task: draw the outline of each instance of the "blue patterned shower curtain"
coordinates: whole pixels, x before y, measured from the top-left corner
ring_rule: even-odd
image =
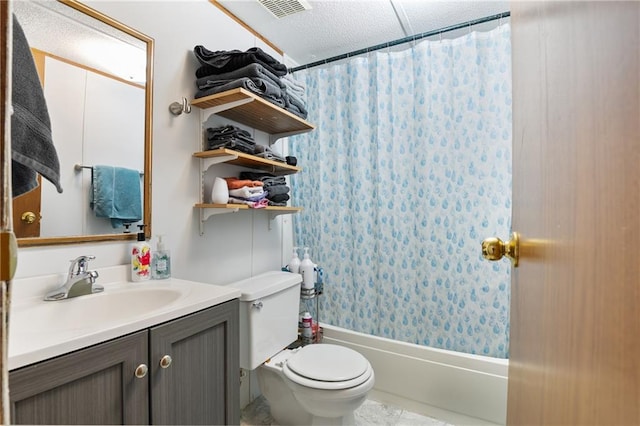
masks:
[[[304,211],[294,216],[294,244],[309,247],[312,260],[324,268],[326,277],[325,293],[320,299],[321,321],[360,332],[417,344],[496,357],[508,357],[510,262],[488,262],[481,258],[480,242],[487,236],[509,236],[511,211],[511,83],[510,26],[503,25],[489,32],[469,34],[456,40],[424,41],[402,52],[380,52],[332,66],[301,71],[293,76],[306,83],[309,120],[317,126],[316,131],[290,138],[290,150],[304,170],[291,178],[293,204],[304,207]]]

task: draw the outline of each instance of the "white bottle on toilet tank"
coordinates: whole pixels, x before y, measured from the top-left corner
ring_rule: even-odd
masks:
[[[300,266],[301,262],[298,256],[298,247],[294,247],[293,249],[293,253],[291,261],[289,263],[288,268],[290,272],[295,273],[300,273]]]
[[[315,282],[314,275],[315,265],[311,260],[308,253],[309,247],[304,248],[305,251],[303,259],[300,264],[300,272],[302,275],[302,290],[311,290],[315,288]]]

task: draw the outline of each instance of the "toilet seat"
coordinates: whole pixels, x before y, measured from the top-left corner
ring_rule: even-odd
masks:
[[[360,385],[370,378],[373,370],[367,359],[357,352],[346,347],[329,344],[313,344],[304,347],[295,354],[290,357],[282,367],[284,375],[293,382],[310,388],[330,390],[348,389]]]

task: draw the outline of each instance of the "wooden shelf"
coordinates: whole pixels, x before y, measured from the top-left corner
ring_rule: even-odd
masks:
[[[274,143],[277,139],[314,130],[315,126],[301,118],[242,88],[239,88],[192,100],[191,105],[201,109],[201,121],[206,121],[204,117],[205,113],[218,115],[269,134],[269,144]],[[218,149],[197,152],[192,155],[200,160],[201,184],[204,188],[202,177],[207,169],[214,164],[226,163],[263,171],[276,175],[286,175],[298,173],[302,168],[225,148]],[[200,234],[204,236],[204,222],[214,215],[251,210],[266,211],[271,219],[283,214],[295,214],[302,210],[302,207],[276,206],[271,206],[255,209],[243,204],[221,204],[199,203],[194,206],[199,210],[200,222]],[[271,229],[271,220],[268,227]],[[201,201],[203,196],[201,191]]]
[[[303,209],[300,207],[278,206],[269,206],[262,208],[252,208],[244,204],[219,204],[199,203],[194,206],[200,210],[200,235],[204,235],[204,222],[208,220],[211,216],[241,211],[266,211],[272,220],[276,217],[283,214],[294,214],[299,212]],[[269,223],[269,229],[271,229],[271,223]]]
[[[276,138],[290,136],[296,134],[308,132],[316,128],[315,126],[297,116],[242,88],[238,88],[192,100],[190,105],[203,109],[211,109],[213,113],[271,134]]]
[[[300,167],[288,165],[288,164],[263,158],[233,150],[222,148],[219,149],[197,152],[192,155],[204,161],[203,170],[207,169],[209,165],[223,162],[229,164],[261,170],[276,175],[283,175],[294,174],[300,171]]]
[[[195,205],[196,208],[207,209],[216,209],[239,210],[249,210],[258,211],[262,210],[267,211],[276,211],[286,213],[296,213],[302,210],[302,207],[278,206],[269,206],[261,208],[252,208],[245,204],[219,204],[203,203],[199,203]]]

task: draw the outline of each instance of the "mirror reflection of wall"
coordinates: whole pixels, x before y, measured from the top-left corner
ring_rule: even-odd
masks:
[[[144,87],[124,82],[47,56],[45,60],[45,81],[44,90],[50,112],[53,136],[59,152],[63,193],[59,195],[52,185],[42,185],[42,203],[43,219],[41,223],[41,236],[103,234],[124,231],[120,229],[112,229],[109,219],[96,217],[89,207],[90,199],[92,170],[85,168],[77,169],[74,165],[111,165],[144,171],[144,146],[141,142],[144,138],[144,108],[145,98]]]
[[[47,182],[42,182],[38,191],[14,202],[14,224],[28,211],[35,211],[37,226],[25,225],[26,233],[21,235],[20,226],[16,226],[17,237],[66,237],[122,233],[124,228],[113,228],[108,218],[97,218],[90,207],[92,166],[104,165],[128,168],[141,171],[141,193],[144,198],[143,175],[145,168],[145,126],[147,47],[145,42],[57,1],[40,0],[27,2],[15,2],[14,11],[24,30],[33,52],[42,79],[50,117],[54,143],[60,160],[61,183],[64,191],[61,195]],[[90,167],[78,169],[76,164]]]

